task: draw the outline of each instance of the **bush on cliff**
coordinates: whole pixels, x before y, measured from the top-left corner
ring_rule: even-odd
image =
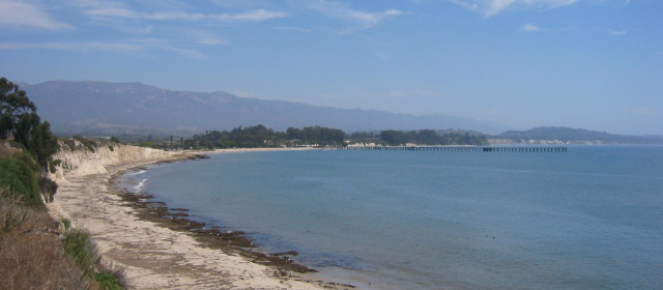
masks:
[[[40,194],[39,173],[39,167],[31,156],[24,153],[19,153],[7,158],[0,160],[0,189],[4,190],[7,195],[11,195],[19,197],[25,204],[32,206],[44,205]]]
[[[7,139],[11,135],[14,140],[0,141],[0,290],[9,289],[107,289],[112,290],[125,288],[120,284],[121,270],[108,271],[98,263],[98,255],[86,232],[78,230],[70,230],[62,235],[60,224],[51,217],[43,205],[42,194],[46,194],[47,200],[52,201],[58,185],[46,176],[48,168],[57,164],[50,159],[59,148],[57,140],[52,134],[48,122],[41,122],[39,116],[35,113],[36,107],[18,87],[4,78],[0,78],[0,139]],[[93,145],[86,141],[85,146]]]
[[[95,281],[99,284],[99,288],[103,290],[120,290],[124,289],[123,272],[118,268],[109,270],[100,265],[100,258],[95,245],[92,241],[88,232],[83,229],[72,229],[68,230],[63,241],[65,252],[79,267],[83,272],[84,275]]]

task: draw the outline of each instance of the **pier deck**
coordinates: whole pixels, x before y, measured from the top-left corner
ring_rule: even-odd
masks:
[[[443,151],[466,152],[530,152],[553,153],[560,153],[569,151],[567,147],[557,146],[495,146],[420,146],[369,146],[365,147],[339,147],[336,149],[345,150],[387,150],[410,151]]]

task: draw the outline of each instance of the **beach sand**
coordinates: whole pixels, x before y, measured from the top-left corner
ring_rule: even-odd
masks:
[[[56,218],[69,218],[74,226],[87,228],[98,248],[103,262],[123,268],[129,289],[330,289],[344,289],[349,287],[334,285],[309,274],[275,275],[275,268],[254,263],[244,257],[216,249],[205,247],[189,233],[169,229],[139,218],[137,209],[126,205],[119,195],[119,191],[111,183],[114,176],[132,168],[165,161],[174,161],[190,157],[193,153],[175,153],[130,146],[116,146],[111,149],[102,148],[94,152],[61,152],[54,158],[62,160],[61,168],[67,168],[52,177],[60,184],[54,201],[49,207]],[[235,152],[247,150],[229,150],[221,152]]]

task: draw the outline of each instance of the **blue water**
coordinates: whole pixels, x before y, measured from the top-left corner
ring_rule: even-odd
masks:
[[[331,150],[214,154],[211,159],[154,166],[147,171],[125,176],[122,185],[130,187],[142,182],[141,190],[153,194],[173,207],[188,207],[195,218],[228,228],[246,231],[268,252],[295,250],[299,252],[298,262],[320,269],[323,276],[369,289],[633,289],[659,289],[663,283],[663,146],[576,146],[563,153],[427,152],[399,151],[349,151]]]

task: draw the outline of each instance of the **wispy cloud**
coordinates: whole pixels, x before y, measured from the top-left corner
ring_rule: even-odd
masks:
[[[609,29],[608,32],[609,35],[616,36],[622,36],[626,34],[627,32],[624,30],[617,30]]]
[[[530,24],[526,24],[520,28],[521,31],[530,32],[539,32],[543,30],[537,26]]]
[[[306,7],[314,11],[322,13],[333,17],[363,24],[366,27],[372,27],[378,24],[385,18],[399,16],[404,14],[404,12],[396,9],[391,9],[381,12],[364,12],[352,9],[346,6],[345,4],[338,2],[322,0],[306,1]]]
[[[81,51],[85,52],[94,51],[138,52],[153,50],[160,50],[169,51],[185,57],[196,59],[206,59],[205,55],[195,50],[176,46],[165,40],[153,39],[134,39],[122,42],[53,42],[31,43],[9,42],[0,43],[0,50],[28,50],[32,49],[41,50]]]
[[[141,47],[135,44],[121,43],[93,42],[81,42],[61,43],[55,42],[33,43],[4,42],[6,43],[0,43],[0,49],[7,50],[43,49],[44,50],[62,50],[77,51],[100,50],[129,51],[136,51],[141,49]]]
[[[124,18],[136,20],[144,20],[167,21],[171,20],[184,21],[207,21],[230,22],[246,21],[247,22],[258,22],[278,18],[282,18],[288,15],[284,12],[268,11],[264,9],[241,13],[233,14],[214,14],[188,13],[179,11],[143,13],[123,8],[112,7],[108,8],[103,8],[87,10],[84,13],[91,16],[118,18]]]
[[[476,11],[482,13],[487,17],[489,17],[517,7],[526,7],[530,8],[533,7],[541,9],[552,9],[573,4],[580,0],[446,0],[472,11]]]
[[[165,46],[167,47],[161,47],[161,49],[173,52],[180,55],[188,58],[202,60],[207,59],[206,55],[198,51],[192,49],[175,47],[169,46]]]
[[[227,41],[216,34],[211,32],[193,29],[181,29],[182,35],[186,35],[190,38],[195,42],[199,44],[210,46],[227,44]]]
[[[264,9],[259,9],[261,10],[256,10],[251,12],[239,14],[230,15],[224,14],[218,16],[218,20],[223,21],[262,21],[279,18],[283,18],[289,16],[284,12],[280,12],[268,11]]]
[[[473,3],[467,0],[447,0],[447,1],[462,7],[468,10],[473,11],[478,11],[480,10],[480,6],[476,3]]]
[[[74,29],[74,26],[68,24],[54,19],[45,11],[37,5],[33,5],[21,2],[4,1],[0,1],[0,26],[21,27],[30,27],[57,31]]]
[[[281,26],[277,26],[279,27],[275,27],[272,29],[281,30],[286,30],[300,32],[308,33],[314,31],[311,29],[301,28],[297,27]]]

